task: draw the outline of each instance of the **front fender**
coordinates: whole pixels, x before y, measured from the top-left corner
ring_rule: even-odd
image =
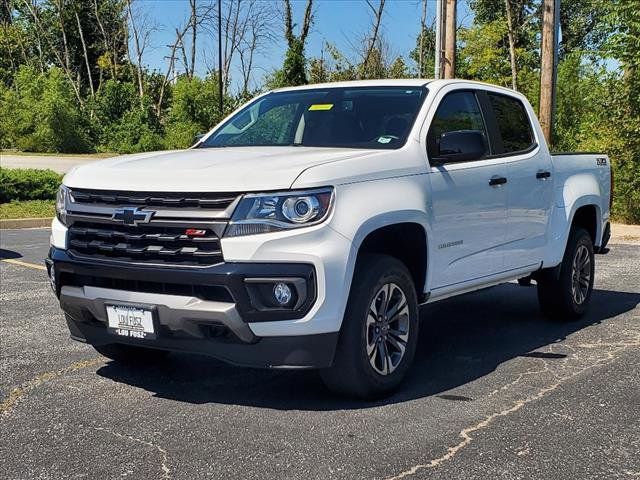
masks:
[[[366,237],[376,230],[392,225],[406,223],[418,224],[424,229],[427,242],[427,258],[431,257],[430,245],[431,229],[429,219],[428,198],[429,186],[427,174],[398,177],[382,180],[339,185],[336,194],[336,210],[331,221],[331,227],[349,239],[353,246],[348,263],[347,281],[344,288],[349,289],[359,248]],[[429,285],[428,271],[425,285]]]

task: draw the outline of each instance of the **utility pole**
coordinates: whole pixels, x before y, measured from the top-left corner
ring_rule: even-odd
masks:
[[[557,61],[559,38],[559,22],[560,0],[543,0],[543,13],[541,59],[540,96],[539,119],[543,133],[548,144],[552,145],[555,102],[557,69]]]
[[[218,82],[219,104],[219,109],[221,117],[223,113],[223,91],[222,68],[222,23],[221,4],[221,0],[218,0],[217,8],[218,10],[218,75]]]
[[[441,63],[443,47],[443,38],[445,29],[444,22],[443,8],[444,6],[444,0],[436,0],[435,25],[435,53],[434,74],[434,78],[438,79],[442,78],[442,68]]]
[[[446,0],[445,15],[445,23],[444,74],[444,79],[450,79],[455,77],[455,64],[456,42],[456,0]]]

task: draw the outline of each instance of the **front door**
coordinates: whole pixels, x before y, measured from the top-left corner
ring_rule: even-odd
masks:
[[[432,232],[435,256],[431,259],[432,279],[431,290],[437,293],[437,289],[452,290],[466,282],[499,273],[504,270],[503,246],[506,238],[507,201],[506,166],[503,159],[484,158],[490,154],[489,144],[487,140],[486,155],[476,160],[451,162],[431,167],[431,210]],[[442,133],[465,130],[481,130],[488,139],[487,131],[475,91],[470,90],[456,90],[444,96],[438,107],[427,136],[427,147],[430,160],[438,156],[438,143]]]

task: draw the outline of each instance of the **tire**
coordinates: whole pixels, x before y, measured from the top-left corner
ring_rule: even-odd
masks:
[[[532,279],[529,275],[528,277],[520,278],[517,281],[520,286],[527,287],[531,286]]]
[[[413,360],[417,344],[419,327],[417,297],[412,277],[403,263],[392,257],[381,255],[368,255],[358,260],[332,368],[320,370],[320,375],[329,389],[341,395],[370,400],[388,395],[397,388],[405,376]],[[378,318],[370,314],[377,312]]]
[[[570,321],[581,317],[586,312],[591,296],[593,287],[595,267],[593,243],[589,233],[581,228],[574,228],[570,233],[564,256],[561,264],[553,269],[543,270],[537,281],[538,300],[542,311],[546,316],[558,320]]]
[[[143,364],[149,364],[163,361],[169,355],[169,351],[155,349],[137,346],[119,344],[94,345],[93,348],[102,355],[112,360],[120,363]]]

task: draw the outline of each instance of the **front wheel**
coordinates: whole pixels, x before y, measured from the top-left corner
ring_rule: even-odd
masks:
[[[539,303],[544,314],[552,318],[562,320],[572,320],[580,317],[586,312],[592,293],[595,269],[594,254],[592,239],[587,231],[581,228],[576,228],[571,231],[562,262],[558,267],[544,271],[538,278],[538,295]]]
[[[412,277],[403,263],[392,257],[381,255],[369,255],[359,260],[354,276],[333,366],[320,372],[326,385],[332,390],[343,395],[367,399],[373,399],[389,394],[400,384],[413,360],[418,337],[418,316],[417,297]]]

